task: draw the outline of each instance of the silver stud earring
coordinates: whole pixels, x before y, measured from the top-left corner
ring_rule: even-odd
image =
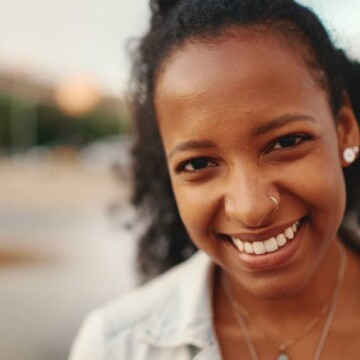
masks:
[[[355,160],[359,151],[359,147],[357,146],[351,148],[350,147],[345,149],[343,152],[343,157],[345,161],[349,164],[353,163]]]

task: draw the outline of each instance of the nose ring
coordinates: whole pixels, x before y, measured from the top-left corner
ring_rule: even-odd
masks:
[[[273,196],[269,196],[269,200],[270,199],[274,202],[275,206],[275,208],[273,209],[276,213],[277,212],[279,205],[278,199],[277,201]]]

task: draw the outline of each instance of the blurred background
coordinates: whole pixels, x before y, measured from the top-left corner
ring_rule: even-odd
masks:
[[[8,360],[62,360],[67,358],[71,343],[86,313],[91,309],[121,294],[136,285],[135,264],[136,234],[124,225],[133,218],[133,210],[128,204],[130,184],[129,167],[129,148],[131,141],[131,123],[125,100],[130,64],[128,53],[137,38],[146,30],[149,16],[147,0],[70,0],[1,0],[0,22],[0,358]],[[360,1],[314,0],[302,2],[312,6],[323,18],[338,45],[344,47],[356,58],[360,59]]]

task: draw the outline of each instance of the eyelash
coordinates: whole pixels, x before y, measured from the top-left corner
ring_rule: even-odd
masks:
[[[271,145],[269,151],[273,150],[274,151],[278,151],[284,149],[296,147],[298,145],[306,141],[308,141],[312,139],[314,137],[310,135],[300,134],[289,134],[291,135],[286,135],[279,138],[274,142]],[[295,143],[288,146],[287,146],[276,148],[276,144],[280,143],[280,142],[285,140],[285,141],[290,139],[293,140],[295,140]]]
[[[273,151],[278,151],[282,150],[286,151],[291,149],[297,146],[306,141],[310,140],[314,137],[310,135],[300,134],[294,134],[292,135],[286,135],[279,138],[274,142],[270,146],[266,153]],[[217,165],[216,161],[206,157],[198,157],[183,162],[175,169],[176,173],[180,173],[184,172],[191,173],[195,173],[209,168],[216,167]],[[284,146],[284,144],[280,147],[276,148],[276,145],[283,141],[288,141],[294,139],[295,143],[288,146]],[[193,169],[187,169],[185,168],[190,165],[192,165]],[[201,166],[196,168],[199,164]],[[209,163],[211,164],[209,167]]]
[[[188,160],[182,163],[176,168],[176,172],[178,173],[185,172],[192,173],[200,171],[207,168],[213,167],[217,166],[216,165],[215,161],[205,157],[199,157],[189,160]],[[205,166],[197,169],[194,167],[196,166],[195,163],[199,163],[200,162],[204,162],[208,165],[209,163],[213,164],[209,166]],[[190,170],[185,168],[189,165],[192,165],[193,167],[194,168]]]

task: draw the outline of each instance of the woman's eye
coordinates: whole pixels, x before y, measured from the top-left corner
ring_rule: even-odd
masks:
[[[289,135],[281,138],[274,144],[273,149],[274,150],[278,150],[280,149],[292,147],[298,144],[303,141],[308,139],[308,137],[304,135]]]
[[[217,166],[214,162],[209,159],[205,158],[195,158],[180,165],[178,169],[179,172],[183,171],[192,172],[198,171],[207,168]]]

